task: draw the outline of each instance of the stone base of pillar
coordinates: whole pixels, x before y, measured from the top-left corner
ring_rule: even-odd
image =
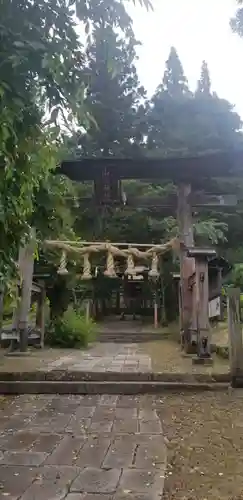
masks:
[[[184,353],[189,355],[193,354],[197,354],[198,350],[197,341],[197,333],[195,330],[189,329],[188,328],[187,332],[182,334],[183,336],[183,349]]]
[[[192,358],[192,364],[198,365],[211,366],[213,365],[213,359],[210,357],[199,357],[197,356]]]

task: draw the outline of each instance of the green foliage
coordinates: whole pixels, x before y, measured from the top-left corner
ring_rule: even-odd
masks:
[[[126,2],[132,1],[134,5],[138,3],[143,6],[148,10],[152,10],[152,2],[149,0],[102,0],[96,1],[98,0],[70,0],[70,3],[76,5],[76,13],[79,19],[81,19],[85,24],[85,31],[88,35],[96,25],[102,22],[109,26],[117,28],[117,27],[125,33],[131,29],[132,25],[132,20],[125,9]]]
[[[15,270],[14,263],[17,257],[19,244],[22,237],[29,233],[28,227],[33,209],[34,196],[41,186],[48,183],[50,171],[56,166],[56,140],[58,133],[56,123],[59,115],[70,112],[81,120],[82,111],[79,105],[81,97],[80,84],[83,60],[72,14],[71,2],[48,0],[17,0],[0,3],[0,36],[1,40],[0,55],[1,76],[0,81],[0,225],[1,252],[0,267],[0,280],[7,280]],[[43,117],[49,113],[48,128],[43,126]]]
[[[243,7],[239,7],[236,12],[235,16],[231,19],[230,23],[232,30],[240,36],[242,37],[243,35]],[[239,6],[243,4],[242,0],[237,0],[237,2]]]
[[[94,341],[95,337],[96,329],[95,323],[91,320],[87,320],[83,315],[70,306],[62,317],[57,318],[51,322],[48,328],[46,339],[47,344],[54,347],[71,348],[76,348],[87,347],[90,342]]]
[[[236,264],[233,269],[230,277],[230,281],[233,286],[237,288],[240,288],[241,291],[243,291],[243,265],[242,263],[240,264]]]
[[[200,241],[204,243],[208,241],[213,245],[217,245],[220,243],[227,241],[226,236],[228,228],[227,224],[223,222],[218,221],[212,218],[203,220],[201,217],[201,220],[197,221],[194,225],[196,239],[200,244]]]

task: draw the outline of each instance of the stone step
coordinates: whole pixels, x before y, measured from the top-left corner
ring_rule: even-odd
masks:
[[[230,382],[230,373],[211,373],[213,374],[201,373],[190,374],[184,373],[172,373],[166,372],[162,373],[150,372],[132,372],[107,371],[101,372],[77,370],[74,371],[62,369],[57,370],[28,372],[0,372],[0,382],[38,382],[43,383],[48,381],[53,382],[109,382],[113,383],[120,382],[126,382],[171,383],[204,383],[208,384],[215,383],[225,383]]]
[[[163,340],[165,337],[158,333],[152,332],[154,333],[127,333],[129,332],[124,333],[120,332],[116,333],[100,332],[102,333],[98,334],[97,340],[100,342],[104,342],[125,343],[136,343]]]
[[[21,394],[78,394],[82,395],[91,394],[121,394],[125,395],[146,394],[160,394],[167,391],[172,392],[195,391],[227,391],[229,387],[229,383],[194,383],[172,382],[123,382],[108,382],[104,381],[100,382],[86,382],[48,381],[4,381],[0,381],[0,394],[10,394],[14,395]]]

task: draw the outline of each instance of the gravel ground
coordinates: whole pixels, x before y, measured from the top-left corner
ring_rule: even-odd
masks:
[[[158,400],[161,407],[159,414],[162,421],[168,449],[168,465],[166,475],[165,489],[163,500],[243,500],[243,389],[226,393],[218,393],[180,394],[168,395]]]
[[[142,344],[144,353],[150,356],[151,360],[152,371],[156,372],[169,373],[195,374],[200,373],[209,374],[216,373],[229,373],[229,361],[221,358],[213,354],[213,362],[212,366],[198,365],[193,365],[191,357],[184,357],[182,354],[180,345],[172,339],[164,339],[161,341],[156,341]]]

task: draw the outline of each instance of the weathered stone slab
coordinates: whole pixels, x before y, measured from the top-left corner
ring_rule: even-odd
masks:
[[[48,454],[51,453],[56,446],[60,441],[61,439],[61,435],[55,434],[42,434],[37,437],[37,438],[35,442],[31,448],[31,451],[40,452],[44,452]]]
[[[47,433],[52,432],[56,433],[63,432],[68,424],[70,420],[71,416],[69,415],[58,415],[50,418],[46,418],[42,416],[41,418],[37,416],[36,418],[35,418],[29,423],[28,428],[33,430],[37,429],[42,432]]]
[[[113,420],[116,414],[116,409],[115,407],[103,406],[98,406],[92,418],[92,422],[99,422],[105,420]]]
[[[139,429],[141,433],[150,434],[162,434],[162,430],[161,423],[159,420],[147,420],[149,421],[143,420],[139,420]]]
[[[119,481],[121,474],[121,470],[117,469],[104,470],[95,468],[85,468],[78,476],[75,480],[71,486],[70,491],[73,492],[77,491],[81,492],[94,493],[92,494],[99,493],[112,494],[116,491]]]
[[[85,500],[85,494],[81,493],[69,493],[66,497],[65,495],[65,500]],[[96,500],[99,500],[97,497]],[[109,496],[108,499],[109,500]]]
[[[79,438],[73,437],[75,436],[66,435],[48,458],[46,462],[47,464],[60,465],[71,465],[75,464],[79,454],[80,449],[84,446],[84,438],[79,437]]]
[[[25,493],[21,498],[21,500],[62,500],[68,492],[70,485],[74,479],[80,471],[74,467],[44,467],[37,469],[36,477],[34,483],[27,489]]]
[[[89,432],[92,433],[98,433],[100,434],[105,433],[110,433],[113,427],[113,419],[111,420],[104,420],[96,421],[92,422],[89,428]]]
[[[166,462],[166,447],[162,437],[156,436],[156,441],[149,441],[145,443],[139,445],[136,452],[135,462],[134,464],[136,468],[141,469],[145,469],[149,470],[156,469],[164,470]]]
[[[113,500],[161,500],[161,495],[158,495],[158,496],[152,492],[153,493],[146,493],[132,492],[132,493],[127,490],[123,491],[125,492],[118,492],[113,498]]]
[[[139,409],[138,418],[145,421],[159,420],[159,418],[157,414],[156,410],[147,408],[146,409],[142,408],[143,409]]]
[[[82,397],[76,398],[75,399],[71,396],[61,396],[63,397],[52,401],[49,405],[48,407],[53,410],[57,413],[73,413],[77,407],[81,404],[83,398]]]
[[[65,498],[65,500],[112,500],[112,495],[98,494],[94,494],[76,493],[69,493]]]
[[[30,421],[30,416],[28,415],[24,415],[20,414],[15,416],[13,416],[9,418],[5,418],[1,421],[0,426],[1,430],[15,432],[19,431],[26,427]]]
[[[121,395],[118,400],[117,405],[117,407],[128,408],[137,408],[139,405],[139,397],[133,396]]]
[[[100,467],[106,455],[108,449],[110,445],[110,439],[105,439],[101,437],[94,437],[90,436],[84,445],[82,449],[76,462],[76,465],[80,467]]]
[[[119,420],[115,420],[114,423],[113,428],[112,430],[114,434],[125,433],[134,433],[138,432],[139,428],[138,423],[138,419],[134,418],[130,418],[130,419]]]
[[[134,452],[136,448],[136,444],[130,440],[129,441],[129,436],[124,438],[119,438],[114,441],[109,449],[104,461],[102,465],[103,468],[119,468],[128,467],[132,466],[133,460]]]
[[[100,405],[115,406],[117,402],[118,398],[118,396],[116,395],[102,395],[100,401]]]
[[[81,419],[75,415],[73,415],[66,428],[66,432],[70,432],[75,434],[76,435],[81,435],[86,436],[87,433],[92,421],[91,418],[85,418]]]
[[[75,411],[75,415],[76,417],[81,419],[85,418],[92,417],[95,411],[96,406],[86,406],[80,405]]]
[[[32,447],[32,446],[38,437],[38,434],[25,431],[21,432],[21,431],[13,435],[9,435],[4,438],[2,443],[1,444],[0,449],[10,451],[27,450]],[[38,451],[43,451],[41,450],[35,450]]]
[[[6,451],[3,456],[0,460],[0,465],[14,465],[37,466],[41,465],[45,460],[47,458],[47,454],[45,453],[40,453],[28,451],[27,452],[21,451]]]
[[[83,399],[82,404],[82,406],[95,407],[98,405],[99,405],[100,397],[102,396],[98,395],[93,395],[91,396],[87,396]]]
[[[120,489],[124,491],[128,490],[132,493],[143,493],[157,495],[162,495],[164,482],[164,476],[163,472],[157,471],[152,471],[137,469],[124,469],[122,475],[120,483]]]
[[[117,407],[115,411],[115,418],[119,420],[125,419],[129,420],[131,418],[136,418],[137,416],[137,408],[134,407],[128,408]]]
[[[0,466],[0,499],[8,498],[12,500],[17,500],[27,489],[30,486],[36,475],[36,470],[38,470],[34,468],[31,470],[30,468],[22,466],[19,467],[15,466]]]

